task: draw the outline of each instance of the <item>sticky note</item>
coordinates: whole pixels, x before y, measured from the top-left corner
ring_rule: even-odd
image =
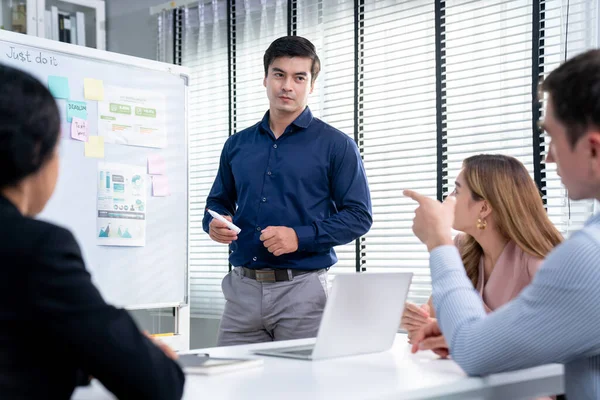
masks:
[[[163,175],[152,175],[153,193],[153,197],[162,197],[169,196],[170,194],[169,184],[167,176]]]
[[[71,122],[73,117],[76,117],[80,119],[87,120],[87,103],[79,101],[67,101],[67,122]]]
[[[100,101],[104,100],[104,91],[103,82],[104,81],[90,78],[84,78],[84,95],[85,99],[92,100]]]
[[[163,157],[157,154],[158,155],[150,155],[148,158],[148,174],[153,175],[164,175],[166,171],[166,163]]]
[[[176,335],[172,332],[168,332],[170,333],[165,333],[151,334],[152,337],[158,337],[156,338],[163,337],[168,337]]]
[[[52,93],[53,97],[61,99],[70,99],[70,94],[68,78],[60,76],[48,76],[48,90]]]
[[[76,140],[88,142],[88,121],[80,119],[76,117],[73,117],[71,125],[71,137]]]
[[[92,158],[104,158],[104,138],[101,136],[88,136],[88,140],[85,144],[85,156]]]

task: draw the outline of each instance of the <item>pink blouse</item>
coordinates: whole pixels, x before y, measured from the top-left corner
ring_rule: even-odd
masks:
[[[479,275],[476,287],[482,298],[485,308],[488,313],[498,308],[516,297],[532,280],[543,260],[524,252],[515,242],[511,241],[506,244],[503,251],[497,261],[488,279],[484,285],[484,260],[482,256],[479,265]]]

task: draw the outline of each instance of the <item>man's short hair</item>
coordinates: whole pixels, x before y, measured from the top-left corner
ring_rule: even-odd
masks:
[[[311,74],[311,83],[314,83],[320,71],[320,61],[318,56],[317,56],[315,47],[308,39],[298,36],[285,36],[274,40],[264,54],[264,62],[265,78],[268,74],[268,68],[276,58],[285,57],[303,57],[312,59]]]
[[[582,53],[567,61],[550,73],[541,85],[541,89],[550,95],[555,116],[558,121],[566,127],[568,140],[573,148],[590,127],[600,128],[600,50],[595,49]]]

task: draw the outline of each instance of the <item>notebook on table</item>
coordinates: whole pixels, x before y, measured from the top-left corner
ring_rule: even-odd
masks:
[[[206,354],[187,354],[185,355],[180,355],[177,360],[182,368],[185,374],[190,374],[211,375],[234,371],[243,369],[259,367],[263,365],[263,359],[226,358],[212,357]]]

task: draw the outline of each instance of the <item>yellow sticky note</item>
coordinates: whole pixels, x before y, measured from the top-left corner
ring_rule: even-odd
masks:
[[[91,78],[84,78],[84,95],[85,99],[101,101],[104,100],[104,92],[103,81]]]
[[[167,337],[174,336],[174,333],[160,333],[158,334],[153,334],[150,336],[155,337]]]
[[[85,156],[92,158],[104,158],[104,140],[102,136],[88,136],[88,142],[85,142]]]

